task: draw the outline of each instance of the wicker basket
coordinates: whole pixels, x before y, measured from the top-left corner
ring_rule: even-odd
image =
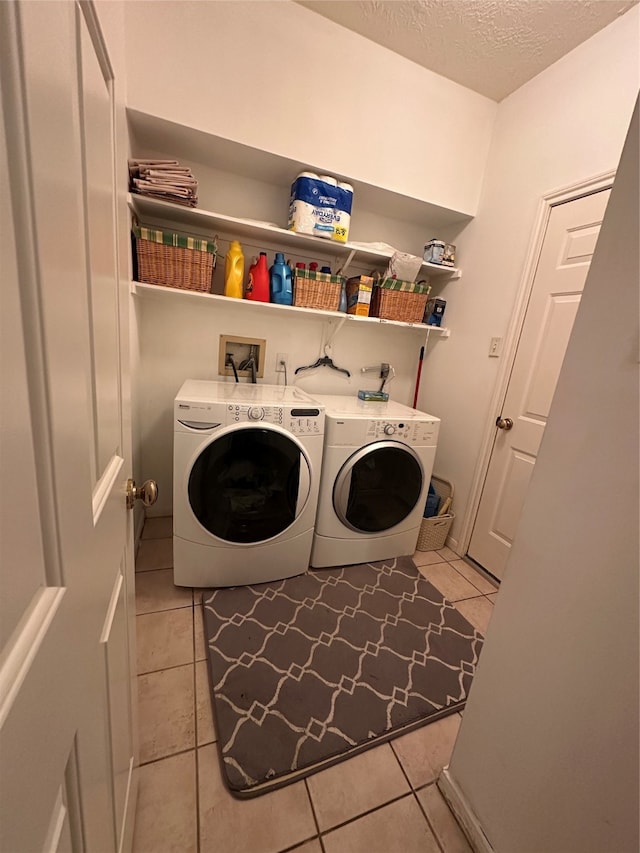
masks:
[[[301,307],[337,311],[339,306],[341,290],[345,280],[342,276],[333,275],[312,270],[295,269],[294,274],[294,306]]]
[[[389,279],[385,279],[374,287],[372,296],[370,316],[391,320],[415,323],[421,323],[423,318],[430,287],[426,285]]]
[[[133,230],[135,241],[138,270],[137,275],[138,280],[146,283],[202,292],[210,292],[217,248],[215,240],[196,237],[134,225]]]
[[[422,519],[416,550],[423,551],[439,550],[444,547],[448,535],[455,516],[451,511],[444,515]],[[454,490],[453,484],[433,474],[432,479],[434,488],[443,503],[448,497],[453,500]]]

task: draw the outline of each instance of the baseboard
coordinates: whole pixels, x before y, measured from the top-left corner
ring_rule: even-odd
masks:
[[[458,540],[450,536],[449,536],[444,544],[457,554],[461,556],[460,552],[458,549]]]
[[[493,848],[483,831],[479,821],[462,792],[450,775],[448,767],[445,767],[437,779],[437,785],[473,849],[474,853],[494,853]]]
[[[137,554],[138,548],[140,543],[145,520],[145,512],[143,507],[136,503],[134,506],[134,554]]]
[[[136,812],[138,779],[138,768],[134,766],[134,760],[132,756],[130,763],[124,812],[120,838],[119,853],[131,853],[133,845],[133,838]]]

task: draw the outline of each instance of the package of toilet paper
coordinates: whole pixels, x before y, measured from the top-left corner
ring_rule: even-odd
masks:
[[[311,172],[302,172],[292,183],[289,208],[288,229],[294,231],[346,243],[348,236],[353,196],[353,188],[347,183],[340,183],[334,178],[325,175],[321,176]]]

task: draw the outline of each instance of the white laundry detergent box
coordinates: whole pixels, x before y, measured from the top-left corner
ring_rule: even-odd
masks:
[[[303,233],[341,242],[346,242],[348,238],[353,197],[353,189],[351,185],[326,175],[320,175],[310,172],[303,172],[297,176],[291,187],[288,224],[288,229],[296,232]]]

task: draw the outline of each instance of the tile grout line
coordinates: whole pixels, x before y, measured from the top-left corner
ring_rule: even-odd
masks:
[[[153,572],[160,571],[169,571],[173,569],[173,566],[163,566],[141,570],[136,570],[134,574],[149,574]]]
[[[322,853],[325,853],[324,848],[321,843],[319,836],[315,835],[314,836],[307,838],[302,841],[296,843],[281,850],[277,851],[277,853],[293,853],[301,847],[313,841],[317,840],[320,842],[322,849]],[[247,853],[251,853],[248,850]]]
[[[443,853],[446,853],[440,841],[423,808],[417,795],[417,790],[413,785],[406,772],[399,757],[393,748],[393,741],[389,742],[394,756],[398,764],[410,787],[413,797],[424,816],[425,820],[435,839],[438,846]],[[435,784],[436,779],[430,783],[426,783],[423,787],[427,787],[431,784]]]
[[[438,846],[443,853],[447,853],[435,829],[435,827],[430,821],[426,811],[417,795],[418,791],[414,790],[413,793],[418,806],[422,812],[429,828]],[[437,785],[436,780],[422,787],[420,790],[424,790],[432,785]]]
[[[479,598],[485,598],[485,594],[479,593],[477,595],[467,596],[461,598],[457,598],[453,599],[446,596],[444,597],[453,604],[463,601],[468,601],[473,600]]]
[[[173,607],[162,608],[157,610],[153,610],[145,611],[138,613],[137,611],[136,616],[140,616],[151,615],[157,613],[164,613],[176,610],[191,608],[193,608],[193,601],[192,603]]]
[[[193,658],[191,662],[184,663],[158,669],[143,673],[138,673],[137,678],[174,669],[178,669],[187,666],[193,667],[194,710],[194,743],[192,748],[195,750],[196,768],[197,770],[197,699],[195,678],[196,674],[195,647],[195,621],[192,611],[192,648]],[[140,766],[146,766],[155,763],[164,759],[189,752],[191,748],[187,748],[161,756],[146,762],[140,762]],[[193,602],[191,606],[193,612]]]
[[[353,823],[403,799],[413,796],[413,789],[403,793],[394,797],[386,802],[371,808],[347,820],[333,826],[328,829],[321,832],[319,838],[322,844],[323,837],[347,826]]]
[[[322,853],[325,853],[325,848],[322,839],[319,824],[317,817],[315,808],[313,803],[313,799],[307,782],[307,776],[303,780],[307,794],[311,809],[313,818],[317,833],[317,837],[319,841],[321,847]]]
[[[194,751],[194,747],[189,747],[184,749],[156,758],[146,762],[141,762],[139,766],[142,767],[147,767],[158,763],[167,759],[177,757],[175,756],[183,755],[189,752]]]
[[[153,674],[167,670],[175,669],[192,664],[194,664],[198,661],[189,661],[183,662],[179,664],[174,664],[170,666],[161,667],[157,669],[137,673],[137,677],[140,677]]]
[[[469,600],[474,598],[483,597],[488,594],[483,593],[467,578],[460,572],[456,568],[449,560],[444,560],[440,563],[435,563],[424,565],[416,566],[422,577],[438,589],[445,598],[452,603],[459,601]],[[424,575],[420,570],[422,568],[427,569],[444,564],[450,566],[456,573],[459,576],[476,590],[476,594],[454,599],[446,595],[435,582]]]
[[[494,594],[492,593],[485,593],[480,590],[473,581],[468,578],[453,565],[453,561],[447,561],[450,566],[463,578],[466,580],[473,586],[483,595]],[[474,568],[467,563],[466,565],[479,575]],[[497,592],[499,588],[495,588],[492,592]],[[464,558],[458,558],[461,560]],[[484,577],[483,580],[487,580]],[[486,583],[489,583],[488,579]]]
[[[484,593],[480,591],[477,587],[475,587],[479,594],[472,596],[466,597],[454,600],[450,599],[453,604],[460,601],[467,601],[472,600],[478,598],[488,598],[488,596],[493,594],[498,591],[496,590],[492,593]],[[452,563],[448,562],[448,566],[449,565],[465,580],[473,586],[475,586],[472,581],[467,578],[452,565]],[[493,606],[493,601],[488,602]]]

